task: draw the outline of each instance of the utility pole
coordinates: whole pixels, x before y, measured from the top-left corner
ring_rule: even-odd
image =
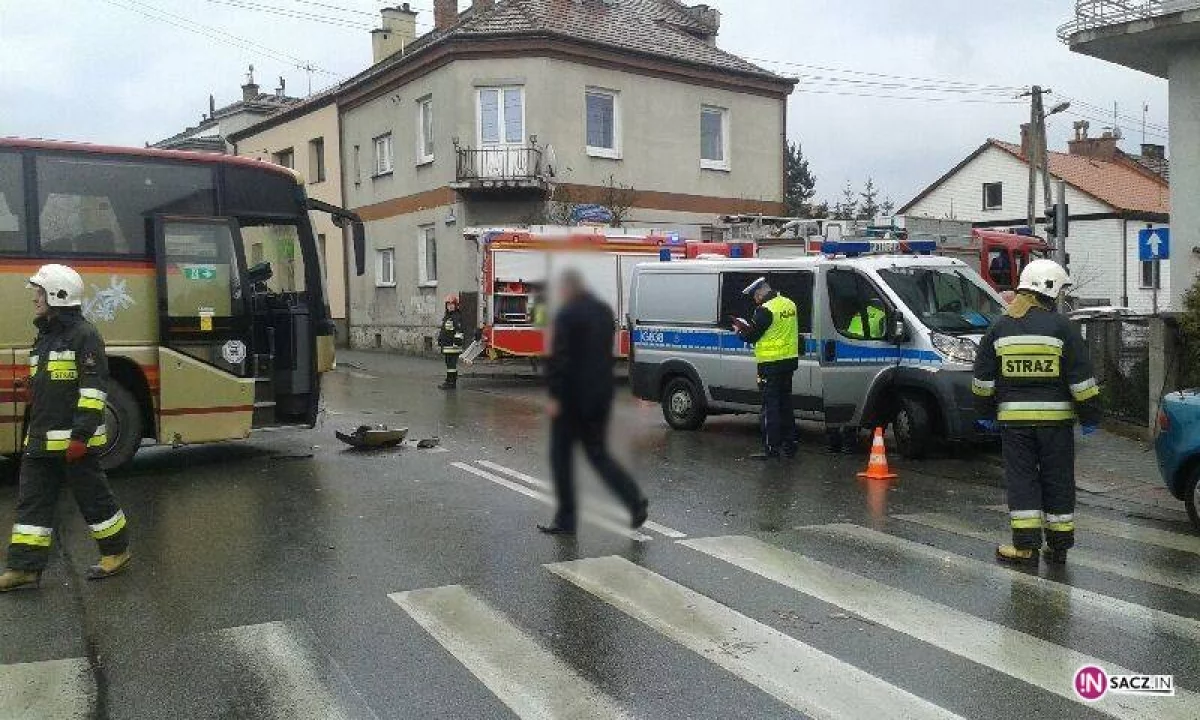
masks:
[[[1037,173],[1041,144],[1041,128],[1044,121],[1042,109],[1042,88],[1035,84],[1029,92],[1023,93],[1018,97],[1031,97],[1029,136],[1027,140],[1027,160],[1029,167],[1027,201],[1027,217],[1028,225],[1031,231],[1035,228],[1037,219],[1036,206]]]
[[[1059,180],[1057,186],[1057,203],[1054,208],[1055,216],[1055,257],[1057,262],[1066,269],[1068,263],[1066,244],[1068,231],[1068,209],[1066,203],[1066,181]]]

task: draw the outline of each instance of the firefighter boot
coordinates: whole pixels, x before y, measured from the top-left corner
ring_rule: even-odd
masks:
[[[90,567],[87,572],[86,577],[89,580],[97,580],[107,578],[122,572],[127,568],[132,558],[130,551],[127,550],[117,555],[102,555],[97,564]]]
[[[40,572],[28,571],[22,571],[9,569],[0,574],[0,592],[6,592],[23,589],[35,589],[39,587],[40,583]]]
[[[447,374],[446,379],[438,387],[443,390],[451,390],[456,389],[457,381],[457,375],[453,374]]]
[[[1021,549],[1011,545],[1002,545],[997,547],[996,552],[996,557],[998,561],[1009,564],[1020,565],[1031,565],[1036,566],[1039,560],[1039,551],[1036,549]]]

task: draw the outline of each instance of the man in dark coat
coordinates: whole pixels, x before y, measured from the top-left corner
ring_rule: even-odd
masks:
[[[607,447],[607,432],[614,396],[613,355],[615,320],[611,309],[586,289],[581,275],[568,269],[559,279],[561,307],[553,323],[551,339],[552,353],[547,365],[550,397],[549,412],[552,419],[551,442],[551,462],[558,505],[552,524],[537,526],[546,534],[575,534],[577,519],[573,461],[573,450],[576,443],[582,444],[586,456],[605,483],[629,509],[632,528],[640,528],[648,518],[648,501],[629,473],[613,459]]]

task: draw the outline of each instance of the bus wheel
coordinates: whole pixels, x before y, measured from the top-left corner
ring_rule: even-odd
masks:
[[[900,400],[900,406],[893,420],[893,432],[900,452],[906,459],[922,459],[927,455],[933,433],[932,416],[925,402],[920,398],[905,394]]]
[[[675,377],[666,384],[661,401],[664,418],[670,427],[677,430],[692,431],[699,429],[704,423],[707,413],[704,397],[694,383],[684,377]]]
[[[141,414],[139,406],[133,394],[123,386],[111,381],[107,395],[104,421],[108,442],[100,457],[100,464],[106,470],[118,469],[128,464],[133,458],[140,446],[143,435]]]

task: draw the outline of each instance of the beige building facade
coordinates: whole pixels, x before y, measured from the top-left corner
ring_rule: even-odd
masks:
[[[316,97],[247,129],[229,136],[235,154],[289,167],[297,171],[303,179],[308,197],[342,207],[342,172],[338,109],[332,94]],[[315,212],[310,215],[322,262],[322,273],[325,280],[331,315],[338,327],[338,342],[345,344],[350,336],[347,317],[348,235],[332,223],[329,213]],[[264,261],[270,261],[276,272],[286,272],[293,258],[279,257],[275,246],[266,242],[248,243],[246,260],[249,267]]]
[[[479,248],[462,233],[468,227],[524,225],[544,221],[547,202],[606,203],[614,186],[630,203],[624,226],[656,229],[698,239],[704,237],[723,213],[783,214],[786,101],[793,84],[715,50],[715,29],[694,41],[698,52],[739,63],[736,70],[614,52],[530,32],[527,38],[483,36],[491,22],[505,22],[505,5],[535,12],[539,3],[516,0],[465,12],[435,40],[419,39],[351,81],[340,94],[344,203],[367,220],[367,274],[351,280],[349,337],[353,346],[425,351],[432,349],[445,295],[460,294],[469,318],[478,302]],[[652,23],[662,19],[626,16],[607,20]],[[627,13],[641,13],[647,3],[629,3]]]

